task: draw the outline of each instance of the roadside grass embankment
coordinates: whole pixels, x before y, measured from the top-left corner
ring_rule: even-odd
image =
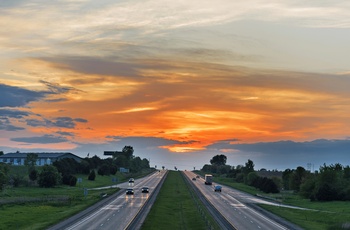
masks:
[[[213,219],[204,211],[199,210],[205,210],[204,205],[198,203],[198,198],[195,197],[186,183],[180,171],[169,171],[166,179],[164,182],[155,202],[142,226],[141,230],[164,229],[170,230],[175,229],[189,229],[193,230],[212,229],[219,229]]]
[[[259,205],[259,206],[307,230],[327,230],[350,229],[350,201],[330,201],[326,202],[310,201],[309,199],[305,199],[290,191],[283,191],[277,194],[266,194],[250,186],[240,183],[233,182],[231,178],[225,178],[215,177],[214,181],[248,193],[253,195],[260,194],[271,199],[272,200],[277,201],[283,204],[305,208],[313,210],[303,210],[280,207],[281,206]]]
[[[53,188],[41,188],[37,186],[31,186],[9,187],[5,188],[0,194],[0,212],[1,218],[0,225],[0,229],[33,230],[38,230],[45,229],[89,207],[102,199],[101,194],[106,194],[111,195],[118,191],[118,188],[111,188],[100,190],[89,190],[84,195],[84,188],[90,189],[92,188],[116,185],[116,183],[112,182],[112,178],[119,178],[117,183],[125,181],[130,177],[137,178],[151,173],[151,171],[138,174],[127,175],[119,173],[109,176],[104,176],[96,175],[95,181],[89,181],[86,175],[76,175],[77,178],[82,178],[82,182],[73,187],[61,185]]]

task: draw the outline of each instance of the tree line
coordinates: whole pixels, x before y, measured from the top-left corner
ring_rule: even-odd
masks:
[[[64,158],[53,162],[52,165],[36,166],[38,155],[34,153],[28,153],[24,163],[27,170],[27,176],[10,173],[10,166],[4,163],[0,163],[0,191],[7,185],[17,187],[21,185],[28,186],[36,184],[41,187],[53,187],[60,184],[75,186],[77,182],[76,174],[85,174],[89,180],[94,180],[97,174],[102,176],[107,175],[115,175],[120,168],[128,168],[130,173],[135,173],[145,169],[150,169],[149,161],[146,158],[142,159],[133,155],[134,152],[132,146],[125,146],[122,152],[109,158],[103,159],[95,155],[90,158],[88,157],[84,158],[79,162],[71,158]]]
[[[272,176],[274,177],[259,176],[259,172],[255,170],[253,161],[249,159],[244,165],[231,166],[226,164],[227,158],[225,155],[216,155],[210,160],[210,164],[205,164],[201,170],[206,173],[211,173],[223,177],[232,178],[232,181],[249,185],[267,193],[278,193],[282,190],[291,190],[303,197],[311,200],[312,201],[330,201],[337,200],[346,201],[350,200],[350,167],[341,165],[340,163],[328,165],[324,164],[318,171],[311,172],[300,166],[295,169],[287,169],[282,172],[282,176],[280,177]]]

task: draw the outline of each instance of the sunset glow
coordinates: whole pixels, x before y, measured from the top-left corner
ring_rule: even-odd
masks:
[[[287,141],[302,143],[317,140],[348,140],[350,127],[350,47],[347,43],[350,39],[350,2],[343,0],[330,2],[260,1],[256,0],[240,1],[221,0],[214,3],[210,1],[140,1],[78,1],[74,0],[54,1],[31,0],[27,1],[6,1],[0,4],[0,47],[2,51],[0,55],[0,151],[68,151],[85,157],[88,152],[103,157],[103,150],[120,150],[126,145],[134,146],[136,155],[157,161],[170,167],[174,164],[200,168],[216,154],[225,153],[233,165],[241,164],[250,157],[258,167],[277,168],[268,164],[268,153],[258,149],[246,149],[258,143],[271,143]],[[282,167],[295,167],[305,161]],[[313,161],[311,154],[307,161]]]

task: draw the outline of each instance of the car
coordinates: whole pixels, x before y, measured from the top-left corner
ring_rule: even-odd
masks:
[[[142,187],[141,192],[144,193],[149,193],[149,188],[147,187]]]
[[[214,191],[217,192],[221,192],[222,186],[217,185],[214,187]]]
[[[134,178],[130,178],[129,181],[129,183],[134,183]]]
[[[132,188],[128,188],[126,191],[126,195],[134,195],[134,190]]]
[[[199,174],[198,176],[197,174],[196,178],[200,178]]]
[[[197,179],[194,177],[191,179],[194,181]]]

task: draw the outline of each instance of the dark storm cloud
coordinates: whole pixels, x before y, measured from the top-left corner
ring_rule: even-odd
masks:
[[[31,137],[26,137],[12,138],[10,139],[11,141],[27,143],[36,144],[42,144],[55,143],[59,143],[66,142],[67,140],[66,138],[54,136],[55,135],[45,135],[41,136]]]
[[[38,92],[25,89],[17,87],[0,84],[0,90],[1,94],[0,101],[0,107],[19,107],[24,106],[33,101],[37,101],[45,97],[46,93],[44,92]]]
[[[25,130],[24,129],[24,128],[12,125],[9,120],[8,118],[0,117],[0,130],[11,131]]]

